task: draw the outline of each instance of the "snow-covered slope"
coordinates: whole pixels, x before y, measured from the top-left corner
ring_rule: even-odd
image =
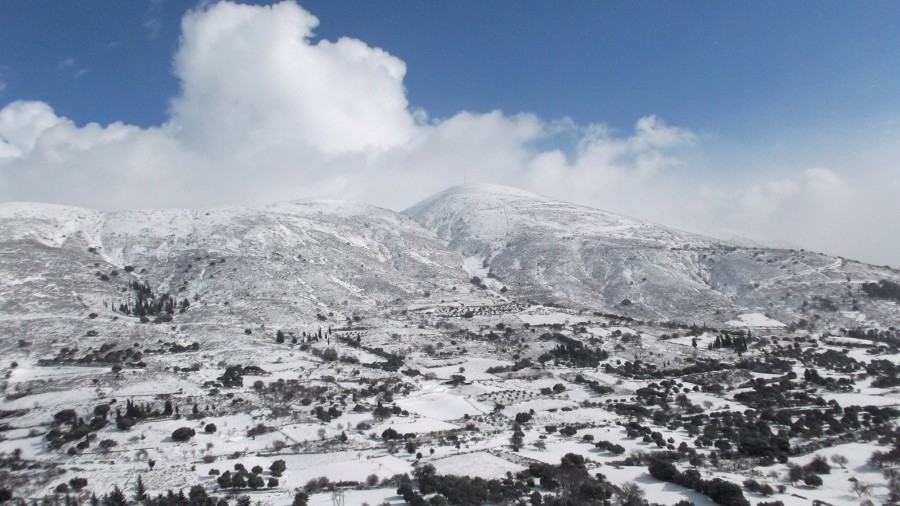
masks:
[[[557,201],[515,189],[491,185],[466,185],[446,190],[404,211],[408,216],[449,242],[450,247],[471,260],[468,265],[482,266],[511,289],[513,296],[637,315],[662,320],[725,322],[742,313],[759,310],[790,322],[809,317],[801,308],[808,309],[817,295],[850,309],[861,282],[882,278],[897,279],[895,271],[808,252],[778,249],[749,248],[585,207]],[[895,322],[899,317],[878,303],[870,303],[871,313]],[[832,312],[825,317],[841,321],[841,312]]]
[[[231,330],[262,326],[302,329],[319,325],[342,325],[349,318],[404,308],[406,304],[436,302],[455,285],[465,285],[467,274],[461,268],[463,261],[432,234],[401,214],[361,204],[330,201],[307,201],[255,207],[228,207],[200,210],[177,209],[128,211],[108,214],[83,209],[37,204],[0,204],[0,324],[17,326],[16,336],[28,330],[20,327],[36,320],[59,322],[59,317],[83,320],[89,312],[113,317],[112,308],[134,295],[124,287],[131,278],[148,283],[157,294],[168,293],[190,302],[192,309],[175,320],[184,324],[211,324]],[[59,333],[72,333],[60,325]]]

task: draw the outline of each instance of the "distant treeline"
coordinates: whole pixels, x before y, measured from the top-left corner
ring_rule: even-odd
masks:
[[[882,298],[896,300],[900,301],[900,284],[887,280],[881,280],[877,282],[867,282],[862,285],[862,290],[870,297]]]

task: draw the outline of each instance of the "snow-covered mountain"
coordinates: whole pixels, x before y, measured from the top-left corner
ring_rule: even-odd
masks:
[[[147,210],[107,213],[55,205],[12,203],[0,205],[0,313],[3,321],[24,331],[32,322],[61,317],[82,320],[87,313],[114,315],[113,310],[133,295],[125,286],[131,280],[147,284],[158,294],[168,293],[193,305],[182,321],[238,328],[338,325],[355,316],[373,316],[425,305],[516,302],[553,303],[576,309],[624,314],[659,321],[723,323],[749,312],[766,314],[785,323],[815,318],[847,327],[867,318],[871,324],[896,325],[900,317],[892,303],[860,297],[860,283],[880,279],[898,280],[897,271],[810,252],[745,247],[531,194],[517,189],[487,185],[469,185],[449,189],[413,206],[402,214],[362,204],[333,201],[302,201],[255,207]],[[469,283],[477,275],[482,282]]]
[[[446,190],[407,209],[404,213],[448,242],[450,248],[471,259],[467,265],[485,269],[511,289],[514,296],[538,301],[602,309],[659,320],[722,322],[733,320],[736,313],[759,311],[788,322],[809,318],[815,306],[833,302],[839,310],[826,312],[821,317],[849,325],[861,316],[853,307],[865,307],[871,314],[892,324],[900,318],[894,305],[859,300],[859,284],[877,279],[897,279],[897,271],[805,251],[765,248],[750,248],[641,221],[587,207],[557,201],[519,190],[495,185],[466,185]]]

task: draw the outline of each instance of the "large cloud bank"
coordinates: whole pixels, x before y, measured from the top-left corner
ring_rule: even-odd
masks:
[[[602,124],[579,126],[567,120],[547,120],[528,114],[461,112],[449,118],[435,119],[408,104],[403,84],[406,67],[401,59],[352,38],[312,42],[316,18],[292,2],[262,7],[221,2],[187,14],[182,20],[182,36],[173,66],[182,88],[171,101],[168,121],[155,128],[141,128],[120,123],[78,126],[42,102],[13,102],[0,110],[0,199],[53,202],[103,209],[257,203],[311,197],[352,199],[398,209],[463,180],[513,185],[554,197],[700,230],[732,230],[736,233],[900,265],[899,238],[883,240],[885,217],[900,218],[900,205],[890,200],[873,210],[867,188],[874,187],[886,197],[900,189],[900,178],[871,185],[848,181],[827,168],[808,168],[774,180],[727,186],[703,185],[703,174],[686,166],[682,154],[702,148],[702,136],[651,115],[637,120],[632,132],[617,132]]]

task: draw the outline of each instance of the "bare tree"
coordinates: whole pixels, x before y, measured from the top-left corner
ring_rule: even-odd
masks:
[[[869,497],[871,494],[871,484],[865,483],[858,480],[854,478],[851,478],[852,485],[852,489],[860,498],[864,495]]]
[[[838,465],[843,469],[845,469],[846,464],[848,463],[848,459],[844,456],[839,454],[833,454],[830,459],[833,463]]]

